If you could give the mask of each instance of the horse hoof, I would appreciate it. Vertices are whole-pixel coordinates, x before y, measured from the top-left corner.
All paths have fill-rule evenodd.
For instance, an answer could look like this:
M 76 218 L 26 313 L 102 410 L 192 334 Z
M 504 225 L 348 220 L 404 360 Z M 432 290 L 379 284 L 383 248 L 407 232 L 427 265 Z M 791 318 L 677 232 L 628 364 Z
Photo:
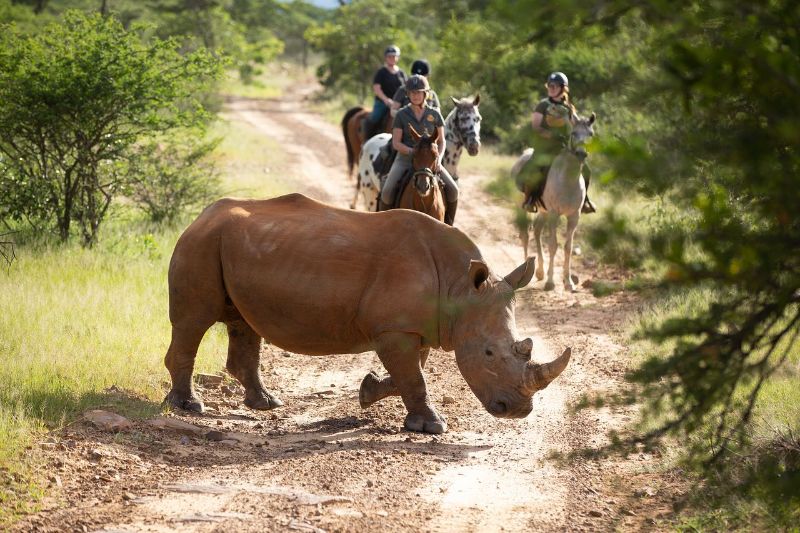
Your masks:
M 579 278 L 577 275 L 573 274 L 570 277 L 571 281 L 575 284 L 579 283 Z
M 549 281 L 545 283 L 544 290 L 547 291 L 551 291 L 555 289 L 555 283 L 551 281 Z
M 578 245 L 577 245 L 573 247 L 573 252 L 572 250 L 573 255 L 578 256 L 579 256 L 582 254 L 582 250 L 580 246 Z

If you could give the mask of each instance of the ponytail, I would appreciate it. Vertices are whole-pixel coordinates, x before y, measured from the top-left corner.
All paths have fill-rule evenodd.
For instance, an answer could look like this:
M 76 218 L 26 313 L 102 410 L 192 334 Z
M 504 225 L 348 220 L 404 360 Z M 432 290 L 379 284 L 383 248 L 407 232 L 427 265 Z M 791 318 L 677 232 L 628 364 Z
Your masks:
M 577 115 L 576 107 L 570 102 L 569 93 L 569 86 L 562 86 L 563 101 L 565 105 L 569 108 L 572 115 Z

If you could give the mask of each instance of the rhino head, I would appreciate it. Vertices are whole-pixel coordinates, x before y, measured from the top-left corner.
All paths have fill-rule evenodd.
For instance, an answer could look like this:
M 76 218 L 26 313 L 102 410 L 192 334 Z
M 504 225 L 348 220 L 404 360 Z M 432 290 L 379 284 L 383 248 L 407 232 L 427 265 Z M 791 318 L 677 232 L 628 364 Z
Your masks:
M 571 349 L 567 348 L 563 354 L 552 362 L 541 364 L 531 361 L 533 343 L 530 338 L 517 339 L 514 309 L 514 291 L 528 284 L 534 272 L 535 258 L 531 258 L 504 278 L 500 279 L 490 274 L 488 267 L 481 261 L 471 261 L 465 293 L 459 300 L 458 309 L 453 326 L 453 344 L 459 369 L 473 392 L 489 412 L 496 417 L 511 418 L 523 418 L 532 411 L 532 397 L 536 391 L 543 389 L 563 371 L 570 359 Z

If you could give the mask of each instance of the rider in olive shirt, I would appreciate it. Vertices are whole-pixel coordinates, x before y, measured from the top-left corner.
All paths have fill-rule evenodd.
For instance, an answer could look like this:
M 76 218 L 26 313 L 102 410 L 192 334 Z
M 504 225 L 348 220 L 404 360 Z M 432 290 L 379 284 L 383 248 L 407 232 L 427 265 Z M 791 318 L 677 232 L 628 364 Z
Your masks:
M 568 142 L 569 137 L 576 110 L 569 100 L 569 84 L 567 76 L 561 72 L 553 72 L 548 77 L 546 85 L 548 97 L 541 100 L 536 106 L 532 115 L 532 124 L 535 135 L 534 142 L 533 169 L 529 170 L 526 175 L 518 177 L 522 182 L 523 190 L 528 195 L 522 207 L 534 212 L 543 204 L 541 198 L 552 162 Z M 597 210 L 588 197 L 588 191 L 591 175 L 591 170 L 587 162 L 583 164 L 583 173 L 586 189 L 586 196 L 582 209 L 582 213 L 592 213 Z
M 381 192 L 379 211 L 390 209 L 395 199 L 399 182 L 404 173 L 412 168 L 413 143 L 410 131 L 410 125 L 421 135 L 433 135 L 438 128 L 439 175 L 444 184 L 446 201 L 445 223 L 453 225 L 458 199 L 458 186 L 441 163 L 445 148 L 444 121 L 439 111 L 425 105 L 426 94 L 430 89 L 426 78 L 419 75 L 412 75 L 406 84 L 406 90 L 412 103 L 401 109 L 395 117 L 392 132 L 392 144 L 398 155 L 393 164 Z

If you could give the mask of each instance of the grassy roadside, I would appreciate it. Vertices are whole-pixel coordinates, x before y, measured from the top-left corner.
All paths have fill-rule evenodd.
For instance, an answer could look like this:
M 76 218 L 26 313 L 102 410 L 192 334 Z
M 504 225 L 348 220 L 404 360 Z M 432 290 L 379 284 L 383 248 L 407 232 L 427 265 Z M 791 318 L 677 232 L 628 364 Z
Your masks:
M 169 378 L 162 360 L 169 342 L 166 273 L 175 241 L 194 216 L 187 216 L 175 227 L 153 227 L 128 206 L 118 205 L 103 229 L 100 243 L 92 249 L 81 248 L 76 242 L 65 246 L 47 243 L 17 244 L 17 260 L 0 275 L 0 389 L 0 525 L 12 519 L 17 514 L 34 510 L 43 490 L 42 480 L 35 475 L 35 443 L 48 431 L 58 429 L 89 408 L 105 406 L 127 416 L 149 416 L 159 411 Z M 212 155 L 220 172 L 226 195 L 269 198 L 289 191 L 289 184 L 282 180 L 285 158 L 277 145 L 244 122 L 229 118 L 214 125 L 210 134 L 224 139 Z M 227 342 L 223 327 L 210 329 L 201 345 L 196 368 L 200 371 L 217 371 L 223 366 Z
M 775 530 L 796 531 L 800 518 L 800 346 L 795 345 L 784 365 L 763 387 L 755 405 L 753 417 L 748 432 L 749 446 L 731 445 L 730 453 L 717 465 L 707 471 L 684 454 L 688 444 L 674 440 L 665 442 L 663 456 L 668 459 L 663 466 L 663 472 L 677 473 L 695 488 L 687 495 L 686 506 L 677 517 L 675 528 L 681 531 L 732 531 Z M 714 296 L 710 291 L 696 289 L 678 293 L 664 294 L 649 301 L 631 321 L 629 336 L 674 316 L 694 316 L 712 301 Z M 666 358 L 674 347 L 674 342 L 658 344 L 648 340 L 638 340 L 632 343 L 632 363 L 636 365 L 653 356 Z M 652 419 L 642 429 L 652 429 L 659 421 Z M 739 389 L 742 396 L 748 391 L 746 383 Z

